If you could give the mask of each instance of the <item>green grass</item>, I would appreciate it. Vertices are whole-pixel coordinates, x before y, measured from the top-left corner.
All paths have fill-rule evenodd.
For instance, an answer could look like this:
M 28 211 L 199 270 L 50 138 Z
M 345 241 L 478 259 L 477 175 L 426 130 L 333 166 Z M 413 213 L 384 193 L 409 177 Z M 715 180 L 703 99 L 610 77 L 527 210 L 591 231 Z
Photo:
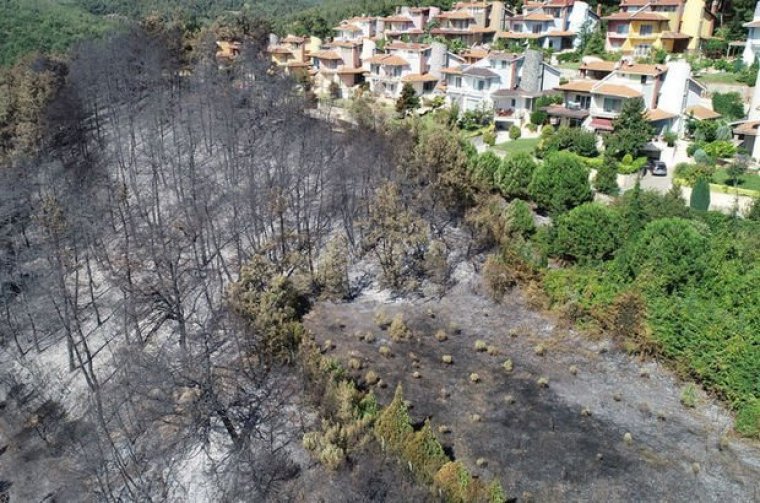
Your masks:
M 760 175 L 749 173 L 740 177 L 739 179 L 738 188 L 745 189 L 756 191 L 760 191 Z M 712 180 L 714 184 L 725 185 L 733 188 L 733 181 L 729 176 L 725 169 L 720 169 L 715 172 Z
M 495 146 L 494 148 L 509 154 L 524 153 L 532 153 L 539 143 L 539 138 L 521 138 L 516 140 L 512 140 Z
M 713 73 L 705 74 L 701 75 L 697 80 L 704 84 L 719 84 L 742 85 L 742 83 L 737 80 L 738 75 L 734 73 L 724 72 Z
M 561 69 L 578 70 L 582 63 L 580 62 L 565 62 L 557 65 L 557 67 Z

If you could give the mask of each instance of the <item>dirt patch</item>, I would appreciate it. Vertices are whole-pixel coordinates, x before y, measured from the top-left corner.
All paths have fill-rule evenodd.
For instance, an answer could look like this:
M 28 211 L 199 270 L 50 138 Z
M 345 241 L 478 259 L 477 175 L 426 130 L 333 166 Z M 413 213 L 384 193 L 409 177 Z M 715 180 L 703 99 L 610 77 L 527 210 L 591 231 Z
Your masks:
M 760 451 L 757 445 L 726 436 L 732 420 L 724 409 L 704 395 L 695 409 L 685 409 L 679 401 L 681 383 L 655 362 L 644 363 L 623 353 L 605 341 L 593 341 L 570 330 L 559 328 L 552 317 L 530 310 L 517 291 L 499 305 L 480 293 L 479 281 L 461 283 L 440 300 L 383 303 L 376 294 L 348 304 L 319 303 L 305 321 L 321 345 L 331 341 L 327 353 L 341 360 L 361 383 L 371 369 L 386 387 L 373 386 L 381 402 L 388 403 L 397 384 L 402 383 L 414 420 L 421 422 L 430 417 L 444 447 L 479 475 L 499 478 L 511 496 L 531 495 L 538 501 L 592 500 L 597 501 L 759 501 Z M 405 340 L 392 340 L 386 323 L 380 328 L 379 317 L 389 321 L 401 313 L 412 333 Z M 505 371 L 503 363 L 510 358 L 513 370 Z M 444 340 L 435 336 L 441 329 L 447 334 Z M 382 347 L 390 348 L 390 355 L 382 356 Z M 444 356 L 451 356 L 452 363 L 444 363 Z

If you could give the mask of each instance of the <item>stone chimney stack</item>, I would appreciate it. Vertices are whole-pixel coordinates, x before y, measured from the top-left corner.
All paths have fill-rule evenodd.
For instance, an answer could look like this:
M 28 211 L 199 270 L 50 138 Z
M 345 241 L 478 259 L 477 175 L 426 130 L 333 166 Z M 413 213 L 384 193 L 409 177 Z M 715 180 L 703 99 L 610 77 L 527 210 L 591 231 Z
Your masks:
M 543 52 L 535 49 L 527 49 L 524 54 L 520 88 L 526 91 L 533 92 L 540 91 L 541 83 L 543 56 Z
M 441 71 L 446 64 L 447 46 L 439 42 L 433 42 L 431 45 L 431 54 L 428 61 L 429 68 L 428 72 L 432 75 L 438 78 L 441 78 Z

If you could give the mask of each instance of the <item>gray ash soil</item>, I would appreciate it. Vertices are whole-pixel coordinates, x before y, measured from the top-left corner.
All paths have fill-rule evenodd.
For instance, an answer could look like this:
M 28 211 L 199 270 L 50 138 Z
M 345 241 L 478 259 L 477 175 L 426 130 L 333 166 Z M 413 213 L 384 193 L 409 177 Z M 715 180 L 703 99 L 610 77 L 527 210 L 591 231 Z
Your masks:
M 385 303 L 369 295 L 347 304 L 319 303 L 305 322 L 321 345 L 329 339 L 335 346 L 327 353 L 346 362 L 350 357 L 362 359 L 363 368 L 352 373 L 361 383 L 367 371 L 373 369 L 387 386 L 373 387 L 381 403 L 388 403 L 397 384 L 401 382 L 414 421 L 431 420 L 434 430 L 445 424 L 451 433 L 437 433 L 446 450 L 479 475 L 499 478 L 510 496 L 537 501 L 760 501 L 760 444 L 731 436 L 731 416 L 719 403 L 702 393 L 695 409 L 684 408 L 679 399 L 683 384 L 659 363 L 629 356 L 606 341 L 597 341 L 560 327 L 552 316 L 531 310 L 517 290 L 500 304 L 485 298 L 476 275 L 438 300 L 420 300 Z M 414 334 L 407 341 L 395 342 L 372 320 L 379 309 L 390 317 L 402 312 Z M 496 357 L 473 349 L 476 339 L 498 348 Z M 448 339 L 441 343 L 433 336 L 439 328 L 447 329 Z M 389 345 L 394 355 L 388 359 L 379 354 L 380 345 Z M 357 334 L 371 332 L 377 337 L 371 344 L 360 339 Z M 514 371 L 508 374 L 501 366 L 507 357 L 513 361 Z M 442 363 L 442 355 L 453 355 L 453 364 Z M 543 357 L 535 353 L 539 343 L 547 349 Z M 537 383 L 542 376 L 550 381 L 546 389 Z M 469 382 L 473 371 L 480 377 L 480 383 Z M 624 442 L 625 433 L 631 434 L 632 443 Z M 477 467 L 479 457 L 487 463 Z

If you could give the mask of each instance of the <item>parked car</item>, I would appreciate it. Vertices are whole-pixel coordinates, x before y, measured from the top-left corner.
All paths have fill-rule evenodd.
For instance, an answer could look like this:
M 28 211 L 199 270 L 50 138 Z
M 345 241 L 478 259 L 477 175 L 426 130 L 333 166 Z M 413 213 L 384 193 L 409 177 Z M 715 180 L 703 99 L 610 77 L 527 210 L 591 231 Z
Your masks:
M 662 161 L 654 161 L 651 167 L 650 171 L 653 176 L 667 176 L 667 168 L 666 164 Z

